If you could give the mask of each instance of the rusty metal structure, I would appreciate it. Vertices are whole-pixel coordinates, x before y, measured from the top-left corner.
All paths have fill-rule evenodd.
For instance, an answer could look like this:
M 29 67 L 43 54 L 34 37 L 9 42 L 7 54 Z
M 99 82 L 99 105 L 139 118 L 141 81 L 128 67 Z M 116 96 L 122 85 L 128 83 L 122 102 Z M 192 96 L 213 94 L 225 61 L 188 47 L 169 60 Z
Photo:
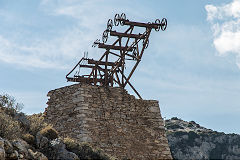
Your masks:
M 94 85 L 109 86 L 119 86 L 125 88 L 127 83 L 139 97 L 141 99 L 140 95 L 130 82 L 130 79 L 137 67 L 140 62 L 143 55 L 144 51 L 149 45 L 149 37 L 152 30 L 158 31 L 160 30 L 164 31 L 167 26 L 167 19 L 163 18 L 162 20 L 156 19 L 156 21 L 152 23 L 150 22 L 146 23 L 131 21 L 127 19 L 126 20 L 126 16 L 123 12 L 121 15 L 117 14 L 115 15 L 114 20 L 109 19 L 107 25 L 107 29 L 103 32 L 102 39 L 102 43 L 99 38 L 94 42 L 92 47 L 97 47 L 105 50 L 103 54 L 98 61 L 96 60 L 88 58 L 86 51 L 83 57 L 76 65 L 66 76 L 67 81 L 75 82 L 86 83 Z M 119 26 L 119 25 L 127 29 L 123 32 L 119 32 L 113 29 L 114 26 Z M 126 71 L 126 65 L 128 61 L 132 62 L 130 70 Z M 109 36 L 116 39 L 112 41 L 112 44 L 107 44 Z M 80 69 L 81 71 L 84 69 L 89 70 L 84 74 L 80 74 Z M 135 29 L 136 31 L 142 30 L 142 33 L 134 33 Z

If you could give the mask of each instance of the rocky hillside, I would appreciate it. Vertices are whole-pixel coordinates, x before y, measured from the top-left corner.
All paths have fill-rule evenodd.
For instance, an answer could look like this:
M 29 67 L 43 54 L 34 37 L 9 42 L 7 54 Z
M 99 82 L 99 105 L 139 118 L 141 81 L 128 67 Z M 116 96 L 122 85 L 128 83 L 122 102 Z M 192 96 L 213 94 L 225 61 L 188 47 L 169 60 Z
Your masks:
M 29 116 L 27 116 L 23 113 L 19 111 L 19 104 L 15 103 L 15 99 L 7 95 L 0 95 L 0 160 L 42 160 L 55 159 L 68 160 L 91 159 L 95 159 L 110 160 L 110 157 L 103 153 L 99 150 L 94 150 L 90 145 L 84 144 L 79 143 L 72 139 L 68 137 L 60 137 L 55 129 L 44 121 L 44 115 L 40 113 Z
M 35 114 L 30 116 L 26 116 L 22 113 L 12 113 L 10 116 L 6 110 L 0 106 L 0 160 L 40 160 L 57 159 L 68 160 L 91 159 L 97 159 L 110 160 L 110 158 L 99 150 L 95 150 L 90 146 L 86 144 L 81 144 L 70 138 L 66 137 L 59 137 L 58 132 L 48 124 L 44 123 L 42 114 Z
M 217 132 L 210 129 L 206 129 L 193 121 L 187 122 L 175 117 L 165 121 L 165 125 L 167 129 L 167 135 L 172 155 L 176 159 L 240 159 L 240 135 L 234 134 L 225 134 L 222 132 Z

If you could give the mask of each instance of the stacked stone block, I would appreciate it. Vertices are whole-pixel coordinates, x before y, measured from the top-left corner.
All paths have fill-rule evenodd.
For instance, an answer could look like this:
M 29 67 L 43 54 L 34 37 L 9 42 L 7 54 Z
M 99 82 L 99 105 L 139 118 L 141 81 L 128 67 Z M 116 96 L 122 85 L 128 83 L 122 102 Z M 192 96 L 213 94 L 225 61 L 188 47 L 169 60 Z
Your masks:
M 52 124 L 57 129 L 61 136 L 66 137 L 70 137 L 80 142 L 86 142 L 97 148 L 101 148 L 106 153 L 120 159 L 126 158 L 135 159 L 172 159 L 166 136 L 162 117 L 161 116 L 158 101 L 152 100 L 143 100 L 137 99 L 133 96 L 128 94 L 126 90 L 118 87 L 108 87 L 108 88 L 83 84 L 76 84 L 73 85 L 53 90 L 48 93 L 49 99 L 47 103 L 48 105 L 45 112 L 47 122 Z

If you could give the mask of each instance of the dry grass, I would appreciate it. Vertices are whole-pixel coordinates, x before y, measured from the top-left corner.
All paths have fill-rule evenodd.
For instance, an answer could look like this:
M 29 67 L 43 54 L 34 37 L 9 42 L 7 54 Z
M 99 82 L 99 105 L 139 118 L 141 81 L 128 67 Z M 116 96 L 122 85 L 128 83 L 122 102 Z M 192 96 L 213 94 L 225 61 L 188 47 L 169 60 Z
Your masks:
M 68 150 L 77 154 L 80 159 L 96 159 L 107 160 L 111 160 L 116 159 L 105 154 L 100 150 L 96 150 L 92 148 L 89 144 L 85 143 L 81 143 L 81 144 L 72 139 L 68 137 L 67 138 L 63 138 L 65 139 L 63 140 L 66 146 L 67 150 Z
M 33 145 L 35 144 L 35 137 L 32 135 L 28 133 L 26 134 L 24 134 L 22 135 L 22 139 L 28 143 L 28 144 Z
M 58 138 L 58 132 L 50 125 L 47 126 L 40 131 L 41 134 L 46 137 L 50 140 L 52 140 Z
M 34 114 L 29 116 L 27 116 L 27 118 L 30 122 L 30 126 L 29 133 L 33 135 L 36 135 L 38 131 L 39 131 L 47 126 L 47 123 L 44 122 L 44 118 L 42 113 L 38 114 Z
M 14 121 L 12 117 L 6 114 L 0 110 L 0 137 L 8 139 L 11 139 L 18 138 L 22 133 L 23 132 L 20 126 L 19 122 L 15 121 Z
M 78 147 L 78 145 L 75 140 L 72 139 L 68 137 L 66 138 L 63 139 L 64 144 L 68 147 L 66 148 L 73 149 Z

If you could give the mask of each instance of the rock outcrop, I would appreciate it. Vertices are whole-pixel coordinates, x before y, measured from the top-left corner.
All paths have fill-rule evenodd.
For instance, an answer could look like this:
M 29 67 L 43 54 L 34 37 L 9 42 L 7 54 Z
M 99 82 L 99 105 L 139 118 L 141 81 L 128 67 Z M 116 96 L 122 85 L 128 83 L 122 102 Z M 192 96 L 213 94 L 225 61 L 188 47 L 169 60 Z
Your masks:
M 48 140 L 46 137 L 41 136 L 41 138 L 46 140 L 42 146 L 40 147 L 34 146 L 36 147 L 34 147 L 30 145 L 25 141 L 19 138 L 19 139 L 12 140 L 10 141 L 6 139 L 4 139 L 0 137 L 0 160 L 46 160 L 51 159 L 72 160 L 79 160 L 78 156 L 74 153 L 67 150 L 65 145 L 61 139 Z
M 38 160 L 48 160 L 48 158 L 41 153 L 36 151 L 37 152 L 32 151 L 33 148 L 26 142 L 24 140 L 20 139 L 12 140 L 10 141 L 6 139 L 4 139 L 0 137 L 0 159 L 3 160 L 9 160 L 7 159 L 16 160 L 23 160 L 27 159 Z M 34 154 L 38 154 L 40 156 L 34 156 Z
M 240 135 L 234 134 L 225 134 L 222 132 L 217 132 L 210 129 L 206 129 L 193 121 L 187 122 L 175 117 L 165 121 L 165 125 L 167 129 L 167 136 L 172 155 L 174 159 L 240 159 Z

